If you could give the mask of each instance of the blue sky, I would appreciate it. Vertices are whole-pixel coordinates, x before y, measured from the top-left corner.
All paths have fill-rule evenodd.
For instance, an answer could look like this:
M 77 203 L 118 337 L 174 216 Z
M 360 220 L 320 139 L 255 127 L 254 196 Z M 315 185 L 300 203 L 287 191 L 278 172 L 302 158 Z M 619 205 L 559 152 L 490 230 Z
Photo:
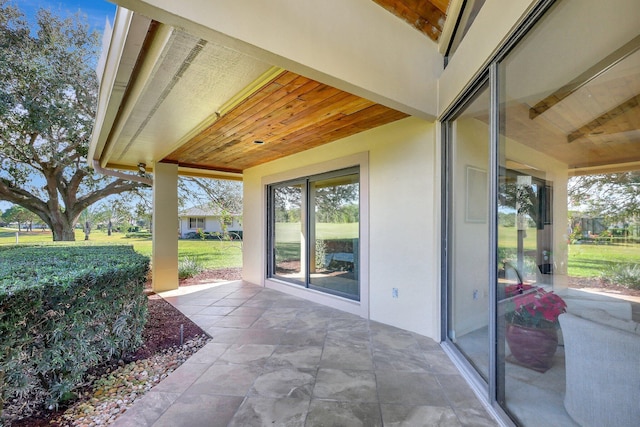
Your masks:
M 97 30 L 102 33 L 105 23 L 106 17 L 112 24 L 115 13 L 116 6 L 112 3 L 102 0 L 13 0 L 12 2 L 26 15 L 29 20 L 35 19 L 36 11 L 41 8 L 50 9 L 54 14 L 65 17 L 74 14 L 79 11 L 87 17 L 90 27 Z

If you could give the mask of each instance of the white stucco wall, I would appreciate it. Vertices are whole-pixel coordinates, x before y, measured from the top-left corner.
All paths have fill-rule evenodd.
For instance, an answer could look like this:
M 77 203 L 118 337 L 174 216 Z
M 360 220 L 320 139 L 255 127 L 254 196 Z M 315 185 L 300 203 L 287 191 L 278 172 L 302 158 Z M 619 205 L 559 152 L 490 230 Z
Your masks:
M 363 280 L 362 287 L 368 287 L 368 311 L 370 319 L 420 333 L 439 340 L 440 298 L 439 214 L 440 210 L 439 171 L 436 166 L 440 154 L 435 144 L 436 125 L 416 118 L 409 118 L 314 149 L 244 171 L 244 279 L 257 284 L 265 284 L 266 209 L 265 204 L 266 189 L 263 183 L 271 177 L 285 176 L 289 170 L 312 171 L 316 165 L 335 161 L 337 165 L 346 157 L 368 153 L 368 183 L 369 225 L 368 236 L 361 236 L 362 244 L 369 240 L 368 248 L 361 249 L 369 254 L 369 271 L 362 274 Z M 398 288 L 398 298 L 392 298 L 392 288 Z M 315 298 L 314 293 L 305 291 L 308 298 Z

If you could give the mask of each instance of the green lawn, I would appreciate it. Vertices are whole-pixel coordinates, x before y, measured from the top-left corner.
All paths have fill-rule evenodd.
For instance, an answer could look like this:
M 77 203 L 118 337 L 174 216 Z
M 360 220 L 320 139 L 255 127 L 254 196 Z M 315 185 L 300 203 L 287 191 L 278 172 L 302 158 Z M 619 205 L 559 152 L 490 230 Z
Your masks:
M 574 244 L 568 245 L 568 275 L 576 277 L 600 277 L 601 273 L 607 271 L 613 264 L 640 264 L 640 245 L 631 243 L 618 243 L 609 245 L 585 244 Z M 517 239 L 517 231 L 515 227 L 499 227 L 498 231 L 500 247 L 515 250 Z M 536 229 L 531 229 L 526 232 L 528 236 L 524 241 L 524 246 L 525 250 L 535 250 L 536 240 L 535 241 Z
M 596 277 L 600 276 L 601 272 L 605 271 L 614 264 L 640 264 L 640 245 L 635 244 L 595 245 L 591 244 L 569 245 L 568 268 L 568 274 L 572 276 L 581 277 Z
M 185 257 L 196 258 L 204 268 L 210 269 L 242 266 L 242 242 L 236 241 L 196 240 L 178 240 L 179 260 Z M 152 250 L 152 240 L 148 238 L 126 238 L 124 233 L 114 233 L 109 237 L 105 231 L 95 230 L 91 232 L 89 241 L 84 241 L 84 233 L 80 230 L 76 230 L 76 245 L 93 244 L 123 244 L 132 245 L 136 251 L 144 255 L 151 256 Z M 51 232 L 34 231 L 29 233 L 21 232 L 19 238 L 19 244 L 38 243 L 49 243 L 53 244 Z M 16 243 L 16 229 L 0 228 L 0 245 L 12 245 Z
M 569 276 L 586 277 L 597 277 L 610 266 L 615 263 L 640 264 L 640 245 L 634 244 L 599 245 L 569 245 L 568 270 Z M 193 240 L 179 240 L 179 258 L 189 257 L 198 259 L 204 267 L 210 269 L 242 266 L 242 243 L 237 241 Z M 76 230 L 76 245 L 100 243 L 129 244 L 140 253 L 151 257 L 152 247 L 152 239 L 136 238 L 128 239 L 121 233 L 114 233 L 109 237 L 104 231 L 96 230 L 92 231 L 88 242 L 84 242 L 84 233 L 80 230 Z M 325 239 L 358 238 L 358 224 L 318 224 L 318 233 Z M 277 232 L 280 242 L 286 246 L 287 236 L 293 243 L 299 235 L 299 224 L 277 224 Z M 34 231 L 30 233 L 20 232 L 19 243 L 52 243 L 51 232 Z M 8 245 L 15 244 L 15 229 L 0 228 L 0 245 Z M 501 242 L 515 244 L 515 228 L 499 228 Z M 535 240 L 530 238 L 525 240 L 525 250 L 534 249 Z M 531 230 L 528 236 L 535 236 L 535 230 Z M 295 245 L 295 250 L 299 252 L 299 245 Z
M 325 240 L 338 239 L 354 239 L 359 237 L 359 223 L 318 223 L 316 230 L 316 238 Z M 278 242 L 299 242 L 300 240 L 301 227 L 300 223 L 276 223 L 276 234 Z

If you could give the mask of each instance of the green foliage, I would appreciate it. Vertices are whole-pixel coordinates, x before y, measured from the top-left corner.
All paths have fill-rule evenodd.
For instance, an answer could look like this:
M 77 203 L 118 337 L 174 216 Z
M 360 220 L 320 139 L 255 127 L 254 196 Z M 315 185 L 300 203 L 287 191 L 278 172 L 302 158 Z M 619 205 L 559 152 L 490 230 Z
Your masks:
M 498 224 L 503 227 L 515 227 L 516 225 L 516 213 L 514 212 L 498 212 Z
M 602 278 L 614 284 L 618 284 L 628 288 L 640 290 L 640 265 L 636 264 L 612 264 L 609 268 L 602 273 Z
M 204 268 L 197 258 L 185 257 L 178 262 L 178 275 L 179 279 L 184 279 L 192 277 L 198 274 L 204 270 Z
M 206 234 L 203 229 L 199 228 L 196 230 L 196 234 L 199 239 L 204 240 L 206 239 Z
M 580 224 L 578 222 L 573 228 L 571 233 L 569 237 L 570 241 L 570 242 L 574 243 L 582 238 L 583 234 L 582 228 Z
M 147 239 L 152 237 L 152 233 L 150 232 L 136 231 L 138 232 L 129 232 L 125 234 L 125 238 L 143 238 Z
M 0 375 L 4 375 L 4 382 L 0 384 L 0 397 L 4 400 L 14 397 L 55 407 L 62 400 L 68 398 L 90 368 L 113 357 L 135 350 L 140 344 L 147 313 L 146 297 L 143 292 L 149 265 L 148 258 L 136 253 L 131 246 L 6 246 L 0 247 L 0 369 Z
M 317 269 L 324 269 L 326 266 L 326 261 L 327 247 L 324 240 L 316 239 L 315 244 L 315 265 Z
M 25 224 L 30 223 L 38 219 L 37 215 L 18 205 L 13 205 L 2 213 L 2 218 L 5 222 L 9 223 L 13 222 L 17 222 L 20 230 L 21 224 Z
M 592 216 L 603 217 L 608 220 L 623 220 L 634 217 L 640 214 L 640 171 L 631 171 L 607 174 L 578 176 L 570 178 L 568 190 L 568 195 L 573 205 L 583 205 Z

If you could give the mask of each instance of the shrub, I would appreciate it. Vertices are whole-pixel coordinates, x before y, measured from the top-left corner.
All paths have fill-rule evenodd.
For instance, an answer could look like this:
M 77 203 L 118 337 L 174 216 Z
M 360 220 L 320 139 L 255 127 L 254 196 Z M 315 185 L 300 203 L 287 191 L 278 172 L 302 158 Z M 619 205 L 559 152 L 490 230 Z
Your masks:
M 207 233 L 202 229 L 198 228 L 196 231 L 196 234 L 199 239 L 203 240 L 207 239 L 206 238 Z
M 129 246 L 51 246 L 3 247 L 0 254 L 0 370 L 0 404 L 0 416 L 3 402 L 13 398 L 36 405 L 44 404 L 49 407 L 56 407 L 58 403 L 72 397 L 74 388 L 78 386 L 87 370 L 113 357 L 118 357 L 139 347 L 147 313 L 147 301 L 143 291 L 150 259 L 137 253 Z
M 125 238 L 150 238 L 152 237 L 152 233 L 150 232 L 143 232 L 139 231 L 137 232 L 129 232 L 125 234 Z
M 178 275 L 179 279 L 184 279 L 192 277 L 198 274 L 204 270 L 204 268 L 199 261 L 195 258 L 186 257 L 179 261 L 178 266 Z
M 628 264 L 616 263 L 611 265 L 603 274 L 602 277 L 612 283 L 621 285 L 633 289 L 640 289 L 640 265 L 636 264 Z
M 326 266 L 326 262 L 327 248 L 324 240 L 316 239 L 315 246 L 315 265 L 317 269 L 324 269 Z

